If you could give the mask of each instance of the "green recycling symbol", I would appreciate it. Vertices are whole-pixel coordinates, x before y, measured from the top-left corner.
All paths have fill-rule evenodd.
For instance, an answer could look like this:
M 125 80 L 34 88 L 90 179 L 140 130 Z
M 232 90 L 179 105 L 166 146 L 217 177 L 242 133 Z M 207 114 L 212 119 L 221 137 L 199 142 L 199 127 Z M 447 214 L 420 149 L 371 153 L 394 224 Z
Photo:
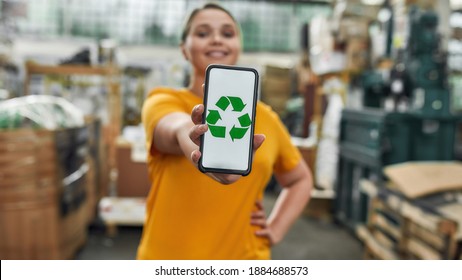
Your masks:
M 210 132 L 214 137 L 219 138 L 226 138 L 226 126 L 217 125 L 218 121 L 222 119 L 219 110 L 215 110 L 209 109 L 206 119 Z M 216 103 L 215 105 L 224 112 L 229 108 L 230 104 L 232 108 L 232 111 L 238 113 L 242 111 L 246 105 L 239 97 L 229 96 L 222 96 Z M 238 127 L 235 125 L 230 129 L 229 134 L 233 142 L 236 139 L 241 139 L 244 137 L 252 122 L 250 116 L 246 113 L 237 118 L 241 127 Z

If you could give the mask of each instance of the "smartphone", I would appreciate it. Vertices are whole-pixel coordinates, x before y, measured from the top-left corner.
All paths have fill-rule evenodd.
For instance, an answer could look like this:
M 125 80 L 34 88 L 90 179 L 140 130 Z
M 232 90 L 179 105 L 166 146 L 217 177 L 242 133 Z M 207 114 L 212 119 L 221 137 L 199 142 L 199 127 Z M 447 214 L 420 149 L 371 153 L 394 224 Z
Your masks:
M 200 149 L 202 155 L 199 162 L 199 170 L 203 172 L 238 174 L 245 176 L 251 172 L 253 153 L 253 140 L 257 99 L 258 101 L 258 84 L 259 76 L 257 71 L 252 68 L 213 64 L 207 67 L 206 72 L 204 94 L 204 106 L 203 123 L 208 124 L 208 131 L 202 135 Z

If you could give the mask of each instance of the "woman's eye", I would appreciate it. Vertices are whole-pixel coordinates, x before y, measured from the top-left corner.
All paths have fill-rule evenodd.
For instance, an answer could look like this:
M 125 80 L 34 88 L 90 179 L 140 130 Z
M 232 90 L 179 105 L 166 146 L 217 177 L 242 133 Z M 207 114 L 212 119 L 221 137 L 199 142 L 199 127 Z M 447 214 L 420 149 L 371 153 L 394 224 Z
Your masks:
M 196 31 L 196 36 L 200 37 L 201 38 L 207 37 L 209 33 L 205 31 L 198 31 L 197 33 Z
M 234 31 L 225 31 L 221 34 L 226 38 L 231 38 L 235 36 L 235 35 Z

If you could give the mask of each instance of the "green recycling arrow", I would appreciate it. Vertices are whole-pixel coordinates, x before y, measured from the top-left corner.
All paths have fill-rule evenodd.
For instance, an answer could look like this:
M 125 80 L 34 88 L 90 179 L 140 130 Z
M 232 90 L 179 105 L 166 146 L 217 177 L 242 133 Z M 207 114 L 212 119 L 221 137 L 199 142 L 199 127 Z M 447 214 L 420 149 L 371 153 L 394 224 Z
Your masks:
M 208 125 L 209 130 L 212 135 L 213 136 L 219 138 L 225 138 L 226 132 L 226 127 L 222 126 L 218 126 Z
M 227 107 L 229 106 L 230 102 L 225 96 L 223 96 L 217 101 L 216 106 L 218 107 L 224 111 L 226 111 Z
M 234 142 L 234 139 L 242 139 L 246 133 L 248 129 L 249 128 L 240 128 L 233 126 L 233 127 L 230 131 L 230 133 L 229 133 L 233 142 Z
M 241 112 L 244 108 L 247 105 L 242 102 L 241 98 L 237 97 L 228 96 L 228 98 L 230 101 L 233 108 L 233 111 Z
M 251 125 L 251 120 L 249 115 L 247 114 L 246 114 L 242 115 L 242 116 L 238 118 L 239 124 L 240 122 L 241 127 L 247 127 Z
M 208 114 L 206 118 L 206 122 L 208 125 L 210 133 L 215 137 L 220 138 L 226 138 L 226 126 L 221 126 L 216 124 L 222 119 L 219 110 L 212 110 L 208 109 Z M 245 108 L 246 104 L 244 104 L 241 98 L 232 96 L 221 96 L 215 105 L 223 111 L 226 111 L 230 104 L 232 105 L 233 112 L 241 112 Z M 242 139 L 245 135 L 252 122 L 250 117 L 246 112 L 245 114 L 237 118 L 241 127 L 236 127 L 234 124 L 229 133 L 233 143 L 235 139 Z
M 209 110 L 209 113 L 206 118 L 207 123 L 214 125 L 222 118 L 217 110 Z

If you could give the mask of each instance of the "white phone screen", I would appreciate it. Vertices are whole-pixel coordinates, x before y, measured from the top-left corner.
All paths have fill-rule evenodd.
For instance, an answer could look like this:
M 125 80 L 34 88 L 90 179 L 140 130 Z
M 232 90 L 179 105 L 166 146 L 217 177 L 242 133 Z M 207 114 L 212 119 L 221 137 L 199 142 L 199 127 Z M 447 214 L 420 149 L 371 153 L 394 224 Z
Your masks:
M 255 108 L 257 97 L 258 74 L 256 70 L 251 68 L 217 65 L 210 65 L 207 70 L 205 94 L 205 102 L 204 121 L 209 127 L 208 131 L 203 135 L 201 147 L 202 156 L 200 166 L 201 170 L 205 172 L 209 171 L 241 174 L 245 175 L 249 173 L 251 168 L 253 136 L 254 130 Z

